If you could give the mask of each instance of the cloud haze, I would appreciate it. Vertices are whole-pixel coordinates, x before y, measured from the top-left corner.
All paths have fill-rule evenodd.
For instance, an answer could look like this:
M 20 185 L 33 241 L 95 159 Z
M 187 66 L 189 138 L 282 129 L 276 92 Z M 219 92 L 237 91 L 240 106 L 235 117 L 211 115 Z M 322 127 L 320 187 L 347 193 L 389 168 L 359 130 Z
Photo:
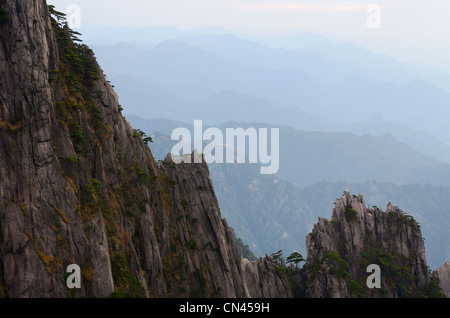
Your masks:
M 366 10 L 367 5 L 348 5 L 344 6 L 328 5 L 322 6 L 324 5 L 309 5 L 287 4 L 273 4 L 271 5 L 239 5 L 238 8 L 246 9 L 251 10 L 291 10 L 295 9 L 306 10 L 329 11 L 357 11 Z
M 96 23 L 109 26 L 142 27 L 157 26 L 169 26 L 184 30 L 202 27 L 219 26 L 242 33 L 265 34 L 293 34 L 297 32 L 310 32 L 322 34 L 335 39 L 355 42 L 373 50 L 412 62 L 418 62 L 450 69 L 450 59 L 447 53 L 450 48 L 450 38 L 448 34 L 450 23 L 448 16 L 450 9 L 450 1 L 446 0 L 360 0 L 356 1 L 344 0 L 335 1 L 313 0 L 295 1 L 291 0 L 277 1 L 271 0 L 247 1 L 237 0 L 114 0 L 98 0 L 94 1 L 82 0 L 48 0 L 63 12 L 71 3 L 81 6 L 83 23 Z M 381 6 L 382 24 L 380 29 L 369 29 L 366 24 L 369 14 L 366 9 L 372 3 Z

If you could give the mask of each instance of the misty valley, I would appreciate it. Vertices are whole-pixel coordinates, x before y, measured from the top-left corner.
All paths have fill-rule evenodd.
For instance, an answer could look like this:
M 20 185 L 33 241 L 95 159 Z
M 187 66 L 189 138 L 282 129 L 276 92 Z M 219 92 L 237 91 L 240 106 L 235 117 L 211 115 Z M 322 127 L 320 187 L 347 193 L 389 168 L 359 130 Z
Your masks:
M 0 298 L 133 298 L 180 299 L 176 305 L 157 304 L 178 313 L 218 314 L 222 313 L 274 313 L 278 307 L 269 299 L 284 298 L 445 298 L 450 296 L 450 105 L 450 70 L 391 57 L 352 41 L 335 39 L 319 32 L 297 32 L 283 35 L 238 31 L 219 26 L 184 29 L 167 26 L 129 27 L 82 23 L 87 7 L 71 3 L 65 10 L 45 1 L 0 0 L 0 224 Z M 242 11 L 313 10 L 317 13 L 362 12 L 368 6 L 305 6 L 276 4 L 235 7 Z M 371 5 L 369 31 L 382 29 L 379 18 L 385 6 Z M 197 302 L 193 298 L 228 300 L 223 303 Z M 231 298 L 249 301 L 227 301 Z

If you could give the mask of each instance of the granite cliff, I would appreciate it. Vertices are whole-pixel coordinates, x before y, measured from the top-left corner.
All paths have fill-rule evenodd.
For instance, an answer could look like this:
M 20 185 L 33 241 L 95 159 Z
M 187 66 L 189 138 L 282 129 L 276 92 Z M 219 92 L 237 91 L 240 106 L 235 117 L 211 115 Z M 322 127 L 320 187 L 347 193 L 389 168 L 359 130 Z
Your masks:
M 433 276 L 440 286 L 447 297 L 450 297 L 450 262 L 447 262 L 433 272 Z
M 356 196 L 346 192 L 341 198 L 336 200 L 331 220 L 320 218 L 313 230 L 307 237 L 306 243 L 308 255 L 304 269 L 306 277 L 305 286 L 310 297 L 319 298 L 329 297 L 334 298 L 365 297 L 377 298 L 422 297 L 439 297 L 443 295 L 426 262 L 425 249 L 420 227 L 413 217 L 405 213 L 388 202 L 386 211 L 382 211 L 377 207 L 368 208 L 362 195 Z M 380 269 L 380 288 L 369 288 L 367 281 L 370 274 L 367 270 L 370 264 L 378 265 Z
M 0 29 L 0 297 L 223 297 L 280 296 L 269 291 L 272 286 L 288 286 L 286 279 L 275 272 L 270 281 L 247 285 L 242 278 L 244 273 L 232 231 L 222 218 L 206 164 L 174 164 L 170 157 L 159 164 L 155 161 L 148 146 L 152 139 L 133 129 L 122 115 L 117 95 L 106 79 L 91 50 L 79 42 L 78 35 L 64 24 L 64 15 L 40 0 L 0 1 L 2 18 Z M 82 275 L 82 289 L 68 289 L 66 285 L 66 267 L 71 264 L 80 265 Z M 245 275 L 260 280 L 258 265 L 265 266 L 265 260 L 245 265 Z M 289 297 L 291 291 L 287 289 L 279 293 Z
M 303 270 L 286 266 L 284 260 L 278 262 L 267 256 L 252 262 L 240 257 L 232 229 L 222 217 L 207 164 L 175 164 L 169 154 L 162 162 L 156 162 L 150 150 L 152 139 L 130 125 L 122 115 L 118 97 L 97 63 L 93 52 L 78 39 L 79 34 L 69 29 L 64 21 L 64 15 L 41 0 L 0 0 L 0 297 L 228 297 L 340 297 L 371 296 L 378 297 L 431 296 L 436 289 L 427 268 L 422 238 L 417 222 L 394 207 L 388 206 L 387 212 L 366 208 L 362 196 L 354 197 L 347 194 L 337 201 L 331 221 L 321 219 L 307 239 L 308 257 Z M 383 272 L 383 290 L 365 291 L 362 286 L 365 276 L 364 267 L 370 262 L 379 262 Z M 67 267 L 75 263 L 81 268 L 82 288 L 72 290 L 66 285 Z

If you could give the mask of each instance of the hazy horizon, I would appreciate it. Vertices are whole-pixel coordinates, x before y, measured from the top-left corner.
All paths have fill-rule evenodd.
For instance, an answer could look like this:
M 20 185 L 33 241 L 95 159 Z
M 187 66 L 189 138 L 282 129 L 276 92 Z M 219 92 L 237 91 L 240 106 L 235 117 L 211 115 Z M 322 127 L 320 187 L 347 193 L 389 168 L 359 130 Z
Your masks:
M 182 30 L 190 30 L 205 27 L 219 27 L 245 34 L 286 35 L 302 32 L 310 32 L 320 34 L 336 40 L 353 42 L 376 52 L 386 54 L 406 62 L 417 63 L 443 69 L 450 73 L 450 58 L 446 52 L 450 47 L 450 38 L 446 36 L 446 30 L 450 29 L 450 20 L 447 15 L 450 10 L 450 3 L 444 0 L 422 1 L 415 0 L 411 1 L 402 0 L 358 1 L 297 1 L 287 0 L 282 2 L 270 0 L 260 1 L 215 0 L 217 1 L 189 0 L 115 1 L 98 0 L 93 3 L 85 0 L 74 1 L 70 0 L 49 0 L 48 3 L 56 6 L 58 10 L 65 12 L 70 5 L 77 5 L 81 13 L 81 32 L 83 23 L 117 27 L 142 28 L 154 26 L 173 27 Z M 374 12 L 366 9 L 372 4 L 378 5 L 380 9 L 379 28 L 368 28 L 367 21 Z
M 0 0 L 0 269 L 0 298 L 163 298 L 183 299 L 169 308 L 175 313 L 270 312 L 280 312 L 278 305 L 272 307 L 270 298 L 450 298 L 450 75 L 449 0 L 336 0 L 73 0 Z M 185 298 L 222 299 L 268 299 L 260 302 L 214 304 L 185 302 Z

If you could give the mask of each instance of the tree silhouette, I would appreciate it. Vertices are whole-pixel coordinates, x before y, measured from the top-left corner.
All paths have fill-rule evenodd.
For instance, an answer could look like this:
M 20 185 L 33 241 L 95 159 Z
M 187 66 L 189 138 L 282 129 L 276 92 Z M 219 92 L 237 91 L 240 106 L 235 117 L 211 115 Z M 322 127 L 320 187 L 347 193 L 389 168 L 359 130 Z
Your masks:
M 284 251 L 280 250 L 278 252 L 270 254 L 273 259 L 275 263 L 280 264 L 281 264 L 282 252 Z
M 298 268 L 298 264 L 301 262 L 305 262 L 306 261 L 300 253 L 296 252 L 294 252 L 289 256 L 287 257 L 286 262 L 287 264 L 292 263 L 293 263 L 296 268 Z

